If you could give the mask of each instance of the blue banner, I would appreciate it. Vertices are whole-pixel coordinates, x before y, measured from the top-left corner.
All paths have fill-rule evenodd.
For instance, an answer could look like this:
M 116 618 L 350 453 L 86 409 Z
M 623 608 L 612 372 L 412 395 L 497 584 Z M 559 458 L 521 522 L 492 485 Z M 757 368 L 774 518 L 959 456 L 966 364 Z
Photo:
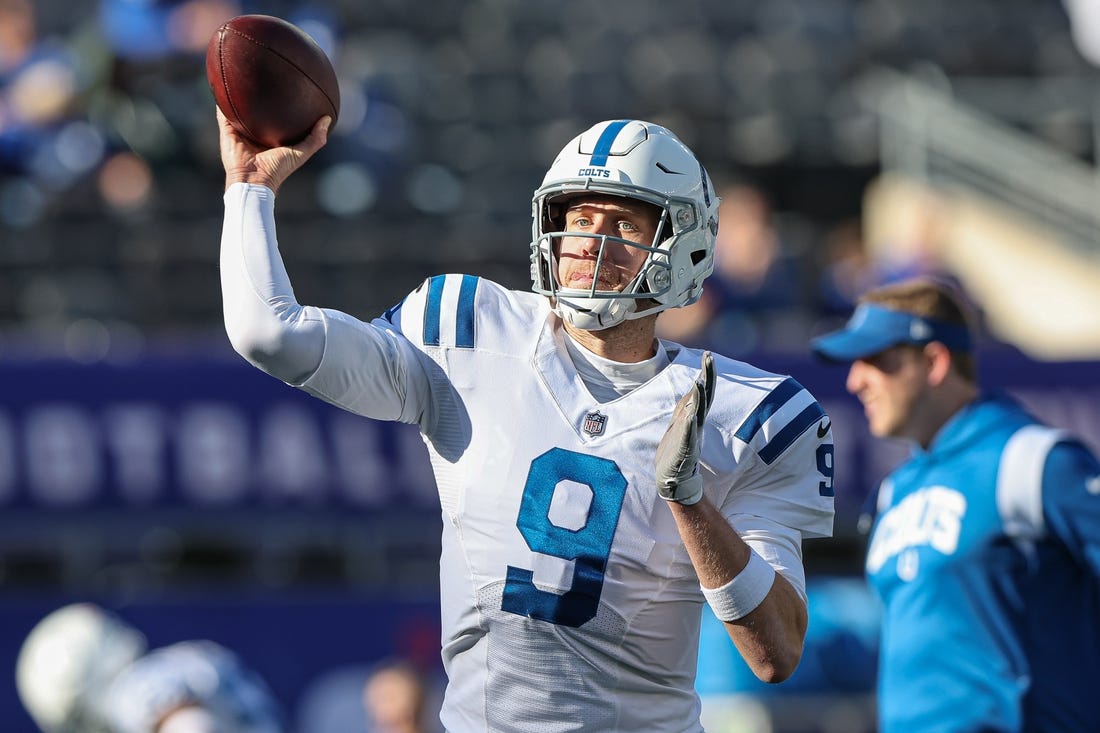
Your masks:
M 154 360 L 122 365 L 81 365 L 65 362 L 0 364 L 0 470 L 0 506 L 8 517 L 22 509 L 60 513 L 115 507 L 135 511 L 169 508 L 262 508 L 300 511 L 379 508 L 389 505 L 435 507 L 437 502 L 426 450 L 415 427 L 367 420 L 339 410 L 271 378 L 241 361 L 195 359 Z
M 375 515 L 382 509 L 434 511 L 438 504 L 425 446 L 414 426 L 369 420 L 347 413 L 263 374 L 240 360 L 196 357 L 153 359 L 120 365 L 61 362 L 0 362 L 0 514 L 5 522 L 32 516 L 79 515 L 88 511 L 124 510 L 129 517 L 162 510 L 195 510 L 289 512 L 300 518 L 362 510 Z M 838 532 L 848 532 L 868 491 L 909 451 L 904 445 L 873 439 L 868 433 L 859 403 L 844 391 L 846 368 L 821 364 L 805 356 L 764 356 L 753 360 L 761 367 L 792 375 L 815 394 L 834 421 Z M 1010 391 L 1047 422 L 1073 430 L 1100 451 L 1100 363 L 1036 363 L 1006 349 L 984 354 L 980 362 L 985 387 Z

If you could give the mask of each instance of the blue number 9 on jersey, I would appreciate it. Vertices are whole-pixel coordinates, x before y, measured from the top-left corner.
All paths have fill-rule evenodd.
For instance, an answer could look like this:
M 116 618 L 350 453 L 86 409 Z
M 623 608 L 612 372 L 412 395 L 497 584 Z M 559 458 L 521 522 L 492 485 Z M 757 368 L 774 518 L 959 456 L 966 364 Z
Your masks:
M 508 565 L 501 610 L 570 627 L 578 627 L 596 616 L 608 557 L 628 483 L 615 463 L 606 459 L 555 448 L 533 460 L 523 492 L 517 525 L 531 551 L 575 562 L 571 589 L 561 594 L 539 589 L 533 584 L 533 571 Z M 549 516 L 552 499 L 559 483 L 567 480 L 587 485 L 593 492 L 585 524 L 575 531 L 552 524 Z

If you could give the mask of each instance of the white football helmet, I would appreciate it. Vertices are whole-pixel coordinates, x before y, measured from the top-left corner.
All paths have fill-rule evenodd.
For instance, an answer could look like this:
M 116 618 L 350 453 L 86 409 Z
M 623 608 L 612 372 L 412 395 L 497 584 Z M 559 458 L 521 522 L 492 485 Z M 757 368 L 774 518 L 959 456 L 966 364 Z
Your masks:
M 19 696 L 28 713 L 45 733 L 71 733 L 100 730 L 102 724 L 94 710 L 115 677 L 145 651 L 148 642 L 140 632 L 100 607 L 86 602 L 63 607 L 49 614 L 34 627 L 22 645 L 16 663 L 16 683 Z
M 705 169 L 690 150 L 667 128 L 637 119 L 602 121 L 569 142 L 556 158 L 533 197 L 533 240 L 531 244 L 531 269 L 534 291 L 550 298 L 554 313 L 583 330 L 598 330 L 674 307 L 689 305 L 701 297 L 703 281 L 713 270 L 713 256 L 718 225 L 718 199 Z M 597 290 L 596 278 L 591 289 L 564 289 L 559 282 L 557 246 L 564 233 L 564 202 L 585 194 L 620 196 L 653 204 L 662 211 L 654 240 L 648 247 L 613 236 L 572 233 L 568 236 L 587 236 L 601 240 L 597 261 L 601 261 L 607 241 L 645 249 L 649 254 L 634 279 L 620 291 Z

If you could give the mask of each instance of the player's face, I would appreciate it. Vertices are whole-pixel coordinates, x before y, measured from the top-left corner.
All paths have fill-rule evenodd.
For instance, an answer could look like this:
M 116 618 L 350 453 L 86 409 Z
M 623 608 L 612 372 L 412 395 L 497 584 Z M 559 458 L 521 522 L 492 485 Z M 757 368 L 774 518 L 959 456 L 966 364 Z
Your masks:
M 858 398 L 863 405 L 871 434 L 877 437 L 913 438 L 918 427 L 916 423 L 921 400 L 925 398 L 928 385 L 928 366 L 921 350 L 910 346 L 896 346 L 875 355 L 852 362 L 846 384 L 847 390 Z
M 558 274 L 561 287 L 575 289 L 591 289 L 595 278 L 597 291 L 622 291 L 639 271 L 649 254 L 646 250 L 619 242 L 605 241 L 599 273 L 595 271 L 603 236 L 616 237 L 648 247 L 652 244 L 656 233 L 659 215 L 653 207 L 640 202 L 607 197 L 582 199 L 572 202 L 565 213 L 565 231 L 583 233 L 596 236 L 565 236 L 560 241 L 558 252 Z

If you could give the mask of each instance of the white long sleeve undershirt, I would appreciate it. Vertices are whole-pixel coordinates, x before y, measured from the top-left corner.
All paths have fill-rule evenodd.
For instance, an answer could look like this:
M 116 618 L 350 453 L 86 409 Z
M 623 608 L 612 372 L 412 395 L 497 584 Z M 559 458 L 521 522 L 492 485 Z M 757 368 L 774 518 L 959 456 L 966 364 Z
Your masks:
M 325 346 L 325 330 L 323 318 L 318 309 L 300 305 L 296 300 L 290 280 L 278 251 L 274 217 L 274 192 L 265 187 L 245 184 L 235 184 L 226 191 L 220 265 L 225 327 L 233 347 L 251 363 L 285 382 L 299 384 L 315 371 L 323 358 Z
M 227 188 L 220 260 L 225 328 L 233 346 L 246 360 L 270 375 L 350 411 L 376 419 L 418 423 L 426 433 L 434 427 L 435 414 L 428 374 L 416 352 L 398 333 L 335 310 L 298 304 L 278 249 L 274 216 L 275 194 L 267 187 L 238 183 Z

